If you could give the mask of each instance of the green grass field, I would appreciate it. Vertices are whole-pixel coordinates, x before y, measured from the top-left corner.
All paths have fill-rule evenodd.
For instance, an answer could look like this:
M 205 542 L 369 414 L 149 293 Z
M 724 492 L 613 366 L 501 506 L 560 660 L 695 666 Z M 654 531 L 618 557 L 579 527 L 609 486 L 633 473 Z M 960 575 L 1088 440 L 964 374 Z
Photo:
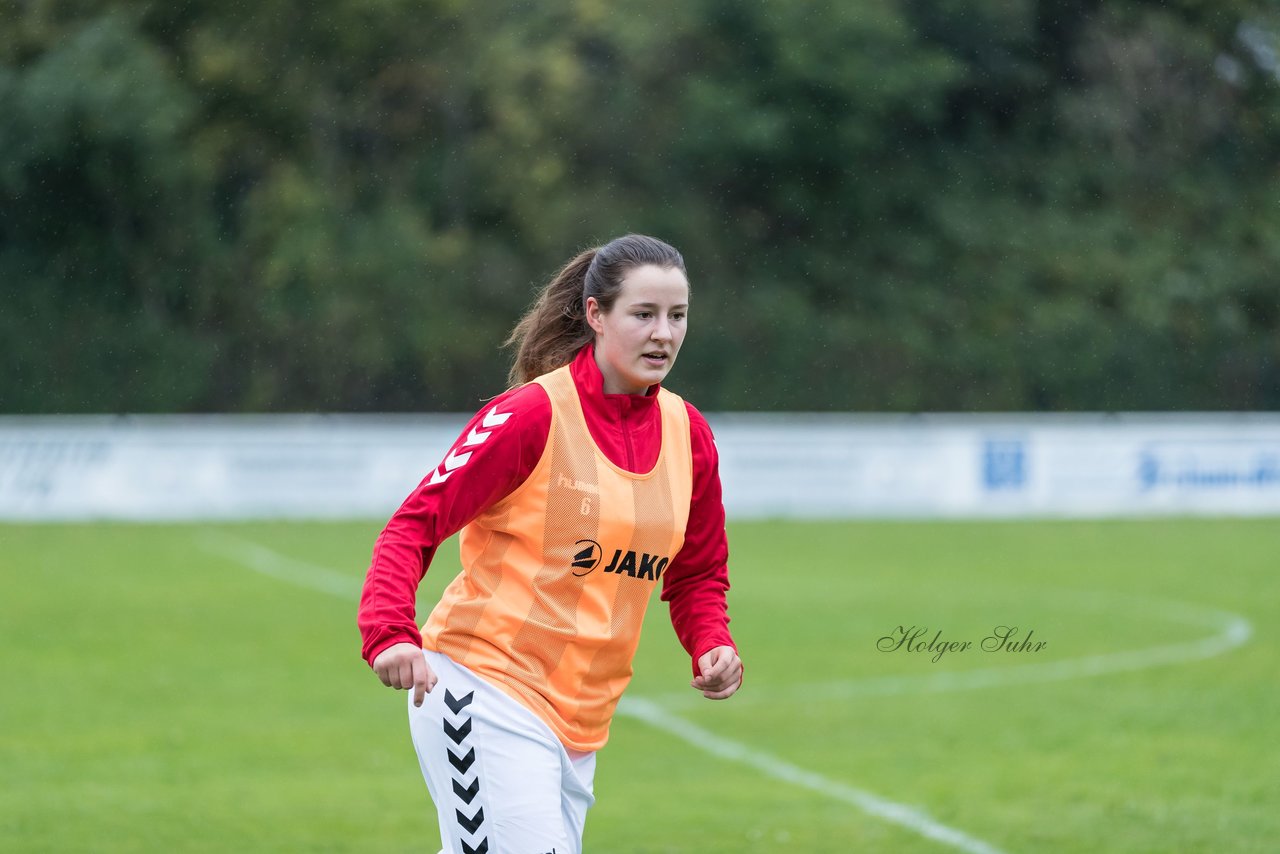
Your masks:
M 601 756 L 586 852 L 944 852 L 964 849 L 870 814 L 839 794 L 856 789 L 913 809 L 979 845 L 1006 852 L 1271 852 L 1280 844 L 1280 671 L 1274 626 L 1280 613 L 1280 520 L 1179 520 L 1155 521 L 975 523 L 756 523 L 731 526 L 733 627 L 747 665 L 747 686 L 728 703 L 705 702 L 688 687 L 689 666 L 655 597 L 629 696 L 653 700 L 661 711 L 735 744 L 750 761 L 717 756 L 642 717 L 620 716 Z M 383 688 L 360 659 L 354 600 L 380 522 L 190 525 L 0 525 L 0 660 L 5 680 L 0 702 L 0 849 L 7 852 L 244 851 L 437 851 L 438 834 L 407 734 L 403 694 Z M 929 653 L 876 649 L 900 624 L 976 645 L 932 661 Z M 1039 652 L 985 652 L 975 646 L 1001 624 L 1047 643 Z M 456 548 L 447 545 L 420 592 L 421 615 L 456 571 Z M 777 778 L 780 766 L 810 773 L 819 792 Z

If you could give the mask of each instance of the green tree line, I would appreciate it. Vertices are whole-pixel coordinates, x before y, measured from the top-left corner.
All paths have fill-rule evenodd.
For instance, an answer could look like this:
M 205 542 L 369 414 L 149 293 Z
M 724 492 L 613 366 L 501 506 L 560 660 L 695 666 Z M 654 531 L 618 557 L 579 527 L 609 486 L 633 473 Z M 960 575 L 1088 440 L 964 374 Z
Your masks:
M 497 347 L 539 286 L 573 251 L 630 230 L 656 234 L 681 248 L 693 290 L 690 337 L 670 385 L 708 410 L 1250 410 L 1280 407 L 1280 13 L 1268 0 L 697 0 L 492 2 L 488 0 L 261 0 L 255 3 L 21 0 L 0 7 L 0 413 L 469 410 L 502 387 L 507 355 Z

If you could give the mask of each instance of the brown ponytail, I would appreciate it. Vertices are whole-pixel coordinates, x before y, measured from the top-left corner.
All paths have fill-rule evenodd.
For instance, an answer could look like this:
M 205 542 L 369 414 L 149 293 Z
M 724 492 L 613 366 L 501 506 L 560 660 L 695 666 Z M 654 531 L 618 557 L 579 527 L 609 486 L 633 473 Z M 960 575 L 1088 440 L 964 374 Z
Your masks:
M 514 387 L 569 363 L 577 352 L 594 338 L 594 332 L 586 322 L 585 307 L 587 297 L 595 297 L 604 312 L 610 312 L 621 289 L 623 279 L 629 271 L 639 266 L 650 265 L 685 271 L 683 258 L 677 250 L 662 241 L 644 235 L 628 234 L 601 246 L 584 251 L 568 262 L 540 292 L 533 306 L 517 323 L 503 345 L 516 347 L 516 354 L 507 380 Z
M 594 332 L 586 322 L 582 296 L 586 273 L 598 250 L 594 248 L 581 253 L 566 264 L 540 292 L 534 305 L 515 326 L 503 346 L 516 346 L 516 353 L 507 381 L 513 386 L 521 384 L 570 362 L 578 350 L 592 339 Z

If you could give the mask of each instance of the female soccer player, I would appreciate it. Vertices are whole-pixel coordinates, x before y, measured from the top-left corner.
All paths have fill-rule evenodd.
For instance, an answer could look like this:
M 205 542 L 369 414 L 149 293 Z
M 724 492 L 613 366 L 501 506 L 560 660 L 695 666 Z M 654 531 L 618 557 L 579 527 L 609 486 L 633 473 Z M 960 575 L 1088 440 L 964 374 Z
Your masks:
M 727 547 L 717 456 L 710 429 L 697 410 L 660 385 L 674 364 L 686 332 L 689 290 L 683 259 L 674 248 L 649 236 L 627 235 L 576 256 L 548 284 L 507 340 L 518 348 L 510 376 L 513 387 L 477 412 L 441 463 L 396 511 L 376 541 L 359 608 L 364 658 L 388 687 L 410 690 L 410 729 L 423 774 L 436 807 L 445 851 L 457 854 L 579 854 L 586 811 L 593 803 L 594 754 L 606 743 L 612 714 L 630 677 L 642 622 L 653 588 L 660 584 L 675 631 L 692 662 L 692 687 L 711 699 L 726 699 L 741 685 L 743 668 L 727 626 Z M 415 592 L 439 544 L 459 530 L 462 567 L 419 633 L 415 617 Z

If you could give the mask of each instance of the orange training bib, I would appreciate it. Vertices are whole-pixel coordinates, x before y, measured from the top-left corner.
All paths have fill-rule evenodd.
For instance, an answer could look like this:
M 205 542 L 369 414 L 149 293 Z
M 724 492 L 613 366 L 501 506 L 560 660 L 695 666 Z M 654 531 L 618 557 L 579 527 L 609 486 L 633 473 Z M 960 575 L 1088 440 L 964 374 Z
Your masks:
M 553 412 L 547 444 L 533 472 L 519 488 L 464 527 L 460 536 L 463 571 L 449 585 L 423 630 L 423 646 L 442 653 L 500 687 L 544 720 L 568 748 L 586 751 L 604 746 L 614 709 L 632 674 L 632 663 L 648 601 L 668 565 L 683 544 L 692 491 L 692 462 L 688 413 L 681 398 L 661 388 L 657 394 L 662 422 L 662 448 L 651 472 L 631 473 L 610 462 L 592 440 L 568 366 L 533 380 L 546 388 Z

